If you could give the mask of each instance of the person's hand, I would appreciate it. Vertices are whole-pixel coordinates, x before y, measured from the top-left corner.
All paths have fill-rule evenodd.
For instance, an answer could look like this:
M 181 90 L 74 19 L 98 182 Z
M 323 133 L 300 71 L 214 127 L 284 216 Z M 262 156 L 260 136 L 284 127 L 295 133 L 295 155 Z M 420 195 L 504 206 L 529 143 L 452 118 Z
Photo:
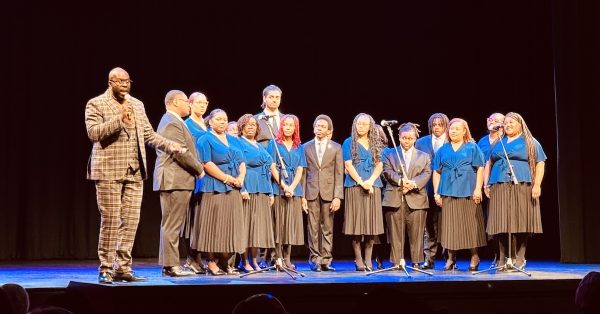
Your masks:
M 441 207 L 442 205 L 442 200 L 441 195 L 437 194 L 434 194 L 434 199 L 437 205 Z
M 482 199 L 482 193 L 480 189 L 476 189 L 473 193 L 473 199 L 476 204 L 477 204 L 481 203 Z
M 238 177 L 236 178 L 235 178 L 234 182 L 234 186 L 240 188 L 241 186 L 242 188 L 243 182 L 242 178 Z
M 269 196 L 269 206 L 272 206 L 274 203 L 274 196 Z
M 305 197 L 302 197 L 301 200 L 301 205 L 304 212 L 304 213 L 308 214 L 308 206 L 307 201 Z
M 334 198 L 330 206 L 330 212 L 337 212 L 335 211 L 339 210 L 341 201 L 340 200 L 339 198 Z
M 120 106 L 118 106 L 121 115 L 121 119 L 124 123 L 129 124 L 132 122 L 131 116 L 133 109 L 132 105 L 129 101 L 125 100 L 123 104 Z
M 532 188 L 532 197 L 535 199 L 539 198 L 541 195 L 541 186 L 534 185 Z
M 183 154 L 187 152 L 187 148 L 176 142 L 173 142 L 170 146 L 170 150 L 174 153 L 179 154 Z
M 245 200 L 249 200 L 250 198 L 249 193 L 247 192 L 241 192 L 242 199 Z
M 491 189 L 489 185 L 485 185 L 483 189 L 485 194 L 487 198 L 490 198 L 490 191 Z

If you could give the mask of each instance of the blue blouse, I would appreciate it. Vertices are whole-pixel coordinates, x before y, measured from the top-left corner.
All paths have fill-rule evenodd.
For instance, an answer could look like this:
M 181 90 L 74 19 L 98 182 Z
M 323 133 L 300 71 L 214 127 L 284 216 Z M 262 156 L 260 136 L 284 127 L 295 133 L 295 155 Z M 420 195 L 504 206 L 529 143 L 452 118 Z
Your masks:
M 228 134 L 226 136 L 228 142 L 228 146 L 224 144 L 212 133 L 208 132 L 198 140 L 198 146 L 202 148 L 201 158 L 200 160 L 204 163 L 211 161 L 223 172 L 233 177 L 237 177 L 240 173 L 239 169 L 241 164 L 245 162 L 242 152 L 239 146 L 239 140 L 235 137 Z M 201 188 L 201 192 L 225 192 L 230 191 L 234 188 L 225 184 L 220 180 L 213 177 L 207 173 L 204 177 L 203 183 Z
M 523 135 L 522 135 L 508 143 L 506 136 L 502 140 L 509 159 L 514 169 L 516 177 L 518 182 L 532 182 L 532 177 L 528 162 L 528 154 L 525 139 Z M 493 149 L 490 154 L 490 158 L 493 163 L 488 184 L 492 184 L 502 182 L 512 182 L 508 162 L 507 164 L 502 146 L 499 142 Z M 536 163 L 538 162 L 545 161 L 547 158 L 540 144 L 537 140 L 533 139 L 536 152 Z
M 201 155 L 202 151 L 201 146 L 198 145 L 200 138 L 208 132 L 208 130 L 204 130 L 197 122 L 188 117 L 184 122 L 188 128 L 196 144 L 196 149 L 198 153 L 198 158 L 201 159 Z M 195 181 L 195 185 L 194 194 L 200 193 L 204 178 L 204 177 L 200 179 L 196 178 Z
M 370 178 L 375 168 L 375 164 L 372 159 L 370 151 L 365 148 L 359 143 L 357 143 L 358 149 L 358 161 L 351 161 L 354 167 L 361 178 L 361 179 L 366 180 Z M 343 142 L 342 149 L 343 158 L 344 162 L 347 161 L 352 160 L 351 148 L 352 138 L 350 137 Z M 344 183 L 344 187 L 351 187 L 356 186 L 359 184 L 346 172 Z M 383 185 L 380 176 L 374 182 L 373 186 L 381 188 Z
M 246 162 L 246 174 L 242 191 L 250 193 L 266 193 L 272 196 L 273 192 L 271 182 L 271 178 L 270 167 L 273 162 L 271 156 L 261 144 L 257 142 L 256 146 L 248 141 L 244 137 L 240 137 L 239 140 L 240 148 Z
M 299 145 L 297 149 L 293 147 L 288 151 L 285 145 L 277 143 L 273 140 L 270 140 L 268 144 L 267 149 L 273 161 L 277 166 L 279 163 L 275 146 L 276 144 L 283 160 L 288 174 L 288 178 L 285 178 L 281 173 L 280 178 L 285 184 L 290 185 L 294 179 L 297 167 L 307 167 L 307 163 L 303 146 Z M 298 183 L 294 190 L 294 196 L 304 196 L 302 184 Z M 279 185 L 273 179 L 272 185 L 273 193 L 276 195 L 281 195 Z
M 437 193 L 444 196 L 461 197 L 467 197 L 472 196 L 476 185 L 478 167 L 483 167 L 484 163 L 483 154 L 478 145 L 473 142 L 464 142 L 455 153 L 450 142 L 441 146 L 435 155 L 432 164 L 432 169 L 440 173 L 440 180 L 438 186 Z
M 195 121 L 189 117 L 184 121 L 187 126 L 195 141 L 197 142 L 200 137 L 201 137 L 208 132 L 208 129 L 204 129 Z M 200 151 L 200 149 L 197 150 Z
M 491 145 L 489 139 L 489 134 L 484 136 L 477 142 L 477 144 L 483 153 L 484 155 L 484 160 L 486 161 L 488 160 L 490 155 L 490 151 Z

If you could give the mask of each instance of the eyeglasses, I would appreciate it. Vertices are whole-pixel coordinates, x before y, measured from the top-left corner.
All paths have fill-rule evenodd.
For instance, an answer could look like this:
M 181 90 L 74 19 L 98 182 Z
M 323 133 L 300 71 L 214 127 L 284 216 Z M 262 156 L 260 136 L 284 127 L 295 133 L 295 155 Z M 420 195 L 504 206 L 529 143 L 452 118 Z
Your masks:
M 125 80 L 117 79 L 119 80 L 110 80 L 110 82 L 120 85 L 128 85 L 133 83 L 133 81 L 129 79 Z

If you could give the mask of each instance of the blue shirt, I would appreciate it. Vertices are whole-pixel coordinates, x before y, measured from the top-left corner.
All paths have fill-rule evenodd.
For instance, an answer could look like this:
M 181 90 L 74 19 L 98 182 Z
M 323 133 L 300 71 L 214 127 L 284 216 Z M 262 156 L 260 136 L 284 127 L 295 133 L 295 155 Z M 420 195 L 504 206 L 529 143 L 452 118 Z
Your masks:
M 491 144 L 489 138 L 489 134 L 484 136 L 477 142 L 477 143 L 484 155 L 484 160 L 486 161 L 489 159 L 490 155 Z
M 455 153 L 450 142 L 441 146 L 435 155 L 431 169 L 440 173 L 440 180 L 438 186 L 437 193 L 444 196 L 461 197 L 467 197 L 472 196 L 475 189 L 477 177 L 477 169 L 484 166 L 483 154 L 480 148 L 473 142 L 464 142 Z
M 262 145 L 258 143 L 253 144 L 241 136 L 239 139 L 240 148 L 244 156 L 246 163 L 246 174 L 242 191 L 250 193 L 266 193 L 272 196 L 273 192 L 271 182 L 271 178 L 270 167 L 273 162 L 272 157 Z
M 523 135 L 522 135 L 508 143 L 508 137 L 503 137 L 502 142 L 506 150 L 509 159 L 514 169 L 516 177 L 518 182 L 532 182 L 532 176 L 528 162 L 528 154 L 525 139 Z M 491 162 L 493 162 L 488 183 L 489 185 L 500 182 L 512 182 L 510 174 L 510 170 L 504 154 L 503 147 L 499 142 L 493 149 L 490 154 Z M 545 161 L 547 158 L 541 146 L 537 140 L 533 139 L 536 153 L 536 163 L 538 162 Z
M 208 130 L 203 129 L 197 122 L 188 117 L 184 122 L 188 128 L 196 144 L 196 149 L 198 153 L 198 157 L 201 161 L 201 152 L 202 152 L 201 148 L 198 144 L 200 138 L 208 132 Z M 195 181 L 195 185 L 194 194 L 200 193 L 204 177 L 200 179 L 196 178 Z
M 343 158 L 344 162 L 351 160 L 354 167 L 358 174 L 362 180 L 368 180 L 374 172 L 375 168 L 375 164 L 371 155 L 370 151 L 365 148 L 359 143 L 357 143 L 358 151 L 357 161 L 353 161 L 352 159 L 351 148 L 352 138 L 350 137 L 343 142 L 342 149 Z M 359 184 L 346 172 L 344 183 L 344 187 L 351 187 L 356 186 Z M 381 188 L 383 185 L 379 175 L 372 186 Z
M 280 178 L 288 187 L 292 182 L 295 176 L 296 170 L 299 167 L 307 168 L 307 163 L 303 147 L 301 144 L 296 148 L 292 147 L 289 151 L 284 144 L 277 143 L 273 140 L 270 140 L 267 147 L 267 150 L 276 165 L 279 165 L 279 162 L 275 146 L 276 144 L 285 164 L 288 176 L 286 179 L 280 171 Z M 302 184 L 298 183 L 294 190 L 294 196 L 304 196 Z M 273 180 L 272 185 L 274 195 L 281 195 L 278 183 Z
M 222 172 L 236 178 L 240 173 L 239 169 L 241 164 L 245 162 L 243 156 L 242 152 L 239 147 L 239 141 L 236 137 L 226 134 L 228 145 L 226 145 L 219 140 L 213 133 L 209 132 L 199 139 L 198 145 L 202 148 L 201 159 L 202 163 L 213 162 Z M 225 192 L 230 191 L 234 188 L 225 184 L 220 180 L 213 177 L 207 173 L 204 177 L 203 183 L 201 188 L 201 192 Z

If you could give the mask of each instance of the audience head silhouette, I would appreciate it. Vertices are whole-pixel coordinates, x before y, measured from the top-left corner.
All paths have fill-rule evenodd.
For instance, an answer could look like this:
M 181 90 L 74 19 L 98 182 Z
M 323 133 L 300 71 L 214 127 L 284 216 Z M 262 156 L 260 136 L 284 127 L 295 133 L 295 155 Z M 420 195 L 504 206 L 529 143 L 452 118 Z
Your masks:
M 232 314 L 248 314 L 252 313 L 271 314 L 287 314 L 287 312 L 283 305 L 277 298 L 270 294 L 256 294 L 251 296 L 246 299 L 239 302 L 235 307 L 232 312 Z
M 581 281 L 576 291 L 575 302 L 577 313 L 581 314 L 585 314 L 600 313 L 600 272 L 592 271 L 585 276 Z
M 5 313 L 24 314 L 28 313 L 29 307 L 29 297 L 26 289 L 21 286 L 17 284 L 12 283 L 8 283 L 0 286 L 0 313 Z

